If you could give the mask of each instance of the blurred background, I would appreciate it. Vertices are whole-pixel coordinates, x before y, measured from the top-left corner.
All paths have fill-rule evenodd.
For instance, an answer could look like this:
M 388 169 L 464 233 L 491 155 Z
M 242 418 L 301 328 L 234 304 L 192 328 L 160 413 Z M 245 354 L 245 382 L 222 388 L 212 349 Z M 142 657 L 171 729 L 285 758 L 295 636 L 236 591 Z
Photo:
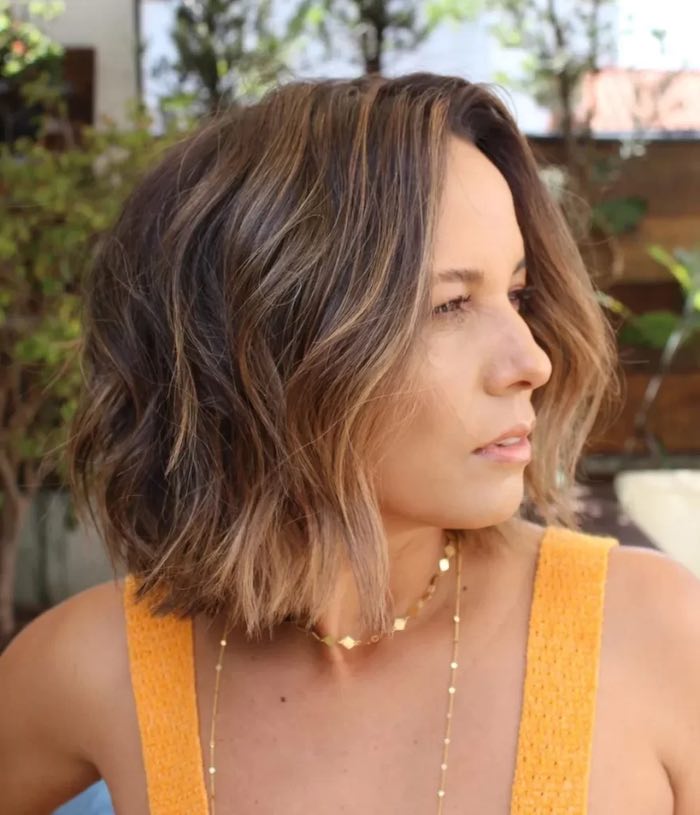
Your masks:
M 75 524 L 60 453 L 81 381 L 77 360 L 81 282 L 96 240 L 117 214 L 121 201 L 167 146 L 210 113 L 228 105 L 252 103 L 272 85 L 303 77 L 341 77 L 427 70 L 492 83 L 513 112 L 539 160 L 542 175 L 562 207 L 579 243 L 603 310 L 617 334 L 623 396 L 615 418 L 596 428 L 581 460 L 576 483 L 582 529 L 665 551 L 700 576 L 700 54 L 700 6 L 680 0 L 440 0 L 429 2 L 402 0 L 27 0 L 0 0 L 0 523 L 0 648 L 41 611 L 112 574 L 96 534 Z M 108 815 L 112 810 L 107 787 L 99 782 L 53 815 Z

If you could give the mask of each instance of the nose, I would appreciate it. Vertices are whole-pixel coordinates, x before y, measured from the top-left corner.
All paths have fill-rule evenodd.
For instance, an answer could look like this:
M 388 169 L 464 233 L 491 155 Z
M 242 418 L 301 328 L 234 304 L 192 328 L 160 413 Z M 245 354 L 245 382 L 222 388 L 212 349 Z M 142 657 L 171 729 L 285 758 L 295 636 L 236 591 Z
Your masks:
M 501 395 L 517 389 L 528 390 L 535 390 L 548 382 L 552 373 L 552 364 L 549 356 L 536 340 L 530 327 L 519 313 L 511 311 L 510 319 L 503 318 L 499 327 L 492 338 L 486 373 L 486 388 L 492 395 Z

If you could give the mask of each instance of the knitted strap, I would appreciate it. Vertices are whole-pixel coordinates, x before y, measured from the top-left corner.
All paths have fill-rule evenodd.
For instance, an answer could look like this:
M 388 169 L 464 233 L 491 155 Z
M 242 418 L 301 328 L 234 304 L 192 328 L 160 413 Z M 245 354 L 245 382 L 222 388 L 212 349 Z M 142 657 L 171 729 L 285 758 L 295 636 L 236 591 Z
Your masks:
M 541 543 L 530 616 L 524 690 L 510 815 L 586 815 L 608 556 L 609 549 L 619 543 L 616 539 L 593 536 L 549 526 Z M 144 603 L 134 603 L 135 578 L 129 574 L 125 580 L 124 603 L 131 676 L 147 780 L 150 815 L 208 815 L 207 795 L 203 777 L 195 683 L 191 620 L 152 616 Z
M 145 601 L 134 603 L 135 579 L 130 573 L 124 580 L 124 606 L 131 679 L 138 720 L 147 784 L 150 815 L 207 815 L 208 806 L 202 766 L 194 669 L 192 619 L 179 619 L 173 615 L 158 617 L 151 615 Z
M 602 629 L 605 590 L 609 549 L 618 544 L 617 539 L 580 533 L 557 527 L 548 527 L 541 545 L 535 580 L 530 616 L 524 691 L 510 815 L 586 815 Z

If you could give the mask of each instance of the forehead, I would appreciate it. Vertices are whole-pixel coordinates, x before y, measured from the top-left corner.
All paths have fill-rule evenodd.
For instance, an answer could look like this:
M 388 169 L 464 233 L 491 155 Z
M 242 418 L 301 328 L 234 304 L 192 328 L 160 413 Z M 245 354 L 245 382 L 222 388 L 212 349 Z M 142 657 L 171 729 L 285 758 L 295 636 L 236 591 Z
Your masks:
M 473 145 L 455 136 L 448 139 L 444 181 L 439 206 L 434 248 L 434 260 L 437 267 L 454 266 L 479 266 L 487 269 L 504 263 L 511 268 L 524 254 L 523 242 L 516 216 L 511 191 L 505 178 L 490 160 Z

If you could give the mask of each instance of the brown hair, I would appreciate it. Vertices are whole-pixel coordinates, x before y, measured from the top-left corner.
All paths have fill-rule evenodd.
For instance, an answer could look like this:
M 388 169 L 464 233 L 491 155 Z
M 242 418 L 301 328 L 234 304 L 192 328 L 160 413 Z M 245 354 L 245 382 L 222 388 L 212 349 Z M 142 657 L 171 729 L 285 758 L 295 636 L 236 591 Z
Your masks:
M 494 163 L 509 183 L 525 245 L 529 280 L 539 290 L 530 331 L 552 360 L 551 380 L 532 395 L 539 422 L 533 436 L 535 455 L 525 474 L 526 504 L 547 522 L 577 527 L 569 493 L 579 455 L 614 377 L 614 338 L 566 224 L 540 178 L 529 147 L 503 102 L 486 86 L 450 76 L 416 73 L 395 78 L 298 81 L 275 88 L 258 103 L 219 114 L 171 150 L 131 195 L 111 233 L 104 238 L 87 280 L 81 362 L 85 384 L 68 445 L 70 480 L 80 515 L 87 505 L 113 559 L 141 578 L 140 596 L 159 594 L 156 612 L 225 614 L 253 637 L 290 616 L 316 618 L 325 606 L 342 561 L 347 558 L 362 598 L 365 625 L 389 633 L 393 618 L 387 602 L 388 559 L 370 461 L 382 431 L 410 418 L 412 400 L 392 397 L 412 391 L 414 349 L 431 311 L 428 265 L 444 168 L 448 133 L 468 139 Z

